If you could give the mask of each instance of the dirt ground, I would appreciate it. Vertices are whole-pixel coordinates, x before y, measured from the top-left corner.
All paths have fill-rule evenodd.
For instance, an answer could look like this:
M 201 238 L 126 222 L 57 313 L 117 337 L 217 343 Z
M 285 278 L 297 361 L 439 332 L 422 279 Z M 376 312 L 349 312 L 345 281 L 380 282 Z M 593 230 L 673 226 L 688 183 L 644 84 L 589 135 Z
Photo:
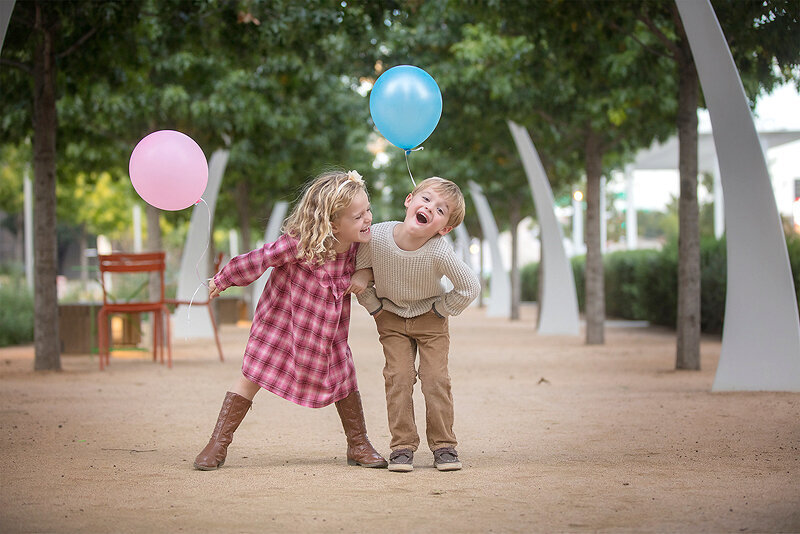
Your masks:
M 209 438 L 225 391 L 237 378 L 248 329 L 226 326 L 222 331 L 226 362 L 219 363 L 213 342 L 174 339 L 175 362 L 172 371 L 138 353 L 115 356 L 107 370 L 100 373 L 95 356 L 62 356 L 63 373 L 33 373 L 32 347 L 0 349 L 0 431 L 5 459 L 0 467 L 0 532 L 192 532 L 800 532 L 800 393 L 710 393 L 721 344 L 716 337 L 703 340 L 701 372 L 674 372 L 675 335 L 667 330 L 609 323 L 605 346 L 585 346 L 582 338 L 540 336 L 535 333 L 535 310 L 526 307 L 521 322 L 487 318 L 483 310 L 472 308 L 451 321 L 452 347 L 450 360 L 463 471 L 442 474 L 432 467 L 432 455 L 423 447 L 417 452 L 414 471 L 408 474 L 346 466 L 344 434 L 333 406 L 318 410 L 300 407 L 262 391 L 236 434 L 225 467 L 213 472 L 194 471 L 191 462 Z M 351 338 L 371 440 L 384 455 L 389 454 L 380 347 L 370 317 L 354 305 Z M 417 421 L 424 433 L 423 401 L 417 385 Z

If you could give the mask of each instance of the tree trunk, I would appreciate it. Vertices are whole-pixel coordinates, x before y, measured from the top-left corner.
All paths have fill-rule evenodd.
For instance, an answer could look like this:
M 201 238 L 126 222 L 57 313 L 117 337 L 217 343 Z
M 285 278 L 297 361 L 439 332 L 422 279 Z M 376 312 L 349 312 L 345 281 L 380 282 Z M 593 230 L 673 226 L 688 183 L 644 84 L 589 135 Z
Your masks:
M 697 112 L 699 89 L 697 73 L 687 38 L 681 25 L 678 29 L 681 39 L 679 43 L 680 52 L 677 56 L 679 75 L 679 85 L 677 126 L 678 130 L 680 187 L 679 212 L 678 293 L 676 369 L 700 370 L 700 323 L 701 313 L 699 211 L 697 195 L 698 179 L 698 127 Z
M 251 250 L 250 222 L 249 199 L 249 190 L 246 182 L 240 180 L 236 185 L 234 190 L 239 220 L 239 224 L 241 235 L 240 251 L 247 252 Z M 248 318 L 252 316 L 254 296 L 254 285 L 252 284 L 243 289 L 243 291 Z
M 34 314 L 35 370 L 61 370 L 56 278 L 57 274 L 56 203 L 56 138 L 57 118 L 55 89 L 56 81 L 56 70 L 52 24 L 45 16 L 49 10 L 37 2 L 35 10 L 35 30 L 37 39 L 34 55 L 34 108 L 33 112 L 34 132 L 33 150 L 34 154 L 34 259 L 35 265 L 34 302 Z
M 513 199 L 509 207 L 509 216 L 511 239 L 511 270 L 510 274 L 511 280 L 511 307 L 510 320 L 520 320 L 521 285 L 519 265 L 519 253 L 518 248 L 519 244 L 518 235 L 518 228 L 520 221 L 520 209 L 519 200 Z
M 601 200 L 602 153 L 598 136 L 588 128 L 585 140 L 585 166 L 587 182 L 587 202 L 585 231 L 586 255 L 585 277 L 586 299 L 585 309 L 586 323 L 586 344 L 604 344 L 604 323 L 605 315 L 603 262 L 601 246 L 601 226 L 603 216 L 600 212 Z

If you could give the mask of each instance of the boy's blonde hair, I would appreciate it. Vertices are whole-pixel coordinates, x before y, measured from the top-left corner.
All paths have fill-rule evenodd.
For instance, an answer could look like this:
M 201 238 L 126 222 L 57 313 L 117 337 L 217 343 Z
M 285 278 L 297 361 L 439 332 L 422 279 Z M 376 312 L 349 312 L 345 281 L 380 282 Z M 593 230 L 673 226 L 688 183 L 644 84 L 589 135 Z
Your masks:
M 449 212 L 448 226 L 455 228 L 463 222 L 465 215 L 465 202 L 463 194 L 458 185 L 451 181 L 440 177 L 430 177 L 419 183 L 410 193 L 414 196 L 425 189 L 432 189 L 444 197 L 448 204 Z
M 298 259 L 317 266 L 334 259 L 336 255 L 334 248 L 336 241 L 333 235 L 332 223 L 343 209 L 347 208 L 359 192 L 367 192 L 364 182 L 357 171 L 352 170 L 348 172 L 336 171 L 323 173 L 308 184 L 300 200 L 284 223 L 283 231 L 298 240 Z

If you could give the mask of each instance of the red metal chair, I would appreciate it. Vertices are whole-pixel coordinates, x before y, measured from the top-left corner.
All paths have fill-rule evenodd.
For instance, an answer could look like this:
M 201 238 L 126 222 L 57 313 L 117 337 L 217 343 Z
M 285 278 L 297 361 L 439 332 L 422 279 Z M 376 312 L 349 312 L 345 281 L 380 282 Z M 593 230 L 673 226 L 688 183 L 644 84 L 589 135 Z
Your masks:
M 155 362 L 158 358 L 160 348 L 160 362 L 164 364 L 164 349 L 166 345 L 168 367 L 171 368 L 172 364 L 169 312 L 166 306 L 164 295 L 165 252 L 151 252 L 147 253 L 117 253 L 98 256 L 101 285 L 103 289 L 103 305 L 98 313 L 98 350 L 101 370 L 109 364 L 110 342 L 109 315 L 119 313 L 153 313 L 153 358 Z M 159 273 L 160 293 L 158 300 L 152 301 L 148 299 L 142 300 L 120 302 L 113 300 L 114 296 L 107 289 L 105 279 L 107 273 Z M 149 276 L 146 281 L 142 287 L 148 284 Z
M 208 310 L 209 315 L 214 334 L 220 361 L 224 362 L 223 353 L 219 336 L 218 329 L 213 311 L 212 304 L 208 297 L 207 292 L 205 300 L 198 300 L 190 301 L 174 299 L 168 299 L 164 302 L 168 304 L 177 306 L 180 305 L 190 305 L 206 306 Z M 219 252 L 217 255 L 214 266 L 214 275 L 219 271 L 223 258 L 223 253 Z

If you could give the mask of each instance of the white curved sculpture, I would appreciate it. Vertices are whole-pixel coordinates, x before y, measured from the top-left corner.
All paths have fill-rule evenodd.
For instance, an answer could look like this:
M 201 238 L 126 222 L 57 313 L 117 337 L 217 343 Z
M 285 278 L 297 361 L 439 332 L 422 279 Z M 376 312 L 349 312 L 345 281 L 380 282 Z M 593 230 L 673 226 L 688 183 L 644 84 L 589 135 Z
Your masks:
M 580 331 L 580 323 L 577 296 L 573 272 L 563 246 L 563 232 L 554 212 L 554 200 L 547 176 L 527 129 L 509 120 L 508 125 L 520 155 L 531 189 L 538 221 L 541 229 L 542 257 L 542 291 L 539 304 L 539 321 L 538 332 L 542 334 L 559 335 L 578 335 Z
M 202 285 L 210 276 L 207 256 L 201 258 L 210 241 L 209 230 L 212 226 L 218 194 L 229 156 L 229 150 L 218 149 L 212 155 L 209 161 L 209 175 L 206 189 L 202 196 L 208 207 L 198 204 L 193 207 L 190 225 L 182 255 L 179 272 L 176 299 L 189 301 L 194 300 L 206 300 L 209 291 Z M 177 307 L 172 317 L 172 325 L 174 336 L 185 338 L 212 338 L 214 334 L 208 311 L 205 307 L 182 305 Z
M 9 0 L 4 2 L 0 2 L 0 50 L 2 50 L 4 40 L 16 0 Z
M 800 391 L 800 325 L 793 281 L 786 246 L 763 152 L 738 73 L 709 0 L 675 0 L 692 50 L 710 115 L 724 193 L 727 240 L 727 295 L 721 354 L 713 386 L 714 391 L 738 390 L 763 391 Z
M 278 201 L 274 206 L 267 225 L 264 236 L 264 243 L 270 243 L 276 241 L 280 235 L 280 230 L 288 209 L 288 203 L 284 201 Z M 264 290 L 267 281 L 270 275 L 272 268 L 270 267 L 254 284 L 253 289 L 252 310 L 253 316 L 260 297 Z
M 489 284 L 490 292 L 489 302 L 487 310 L 487 317 L 510 317 L 511 309 L 511 288 L 509 272 L 504 267 L 498 243 L 499 234 L 497 226 L 488 203 L 479 185 L 473 181 L 469 181 L 468 185 L 472 195 L 478 215 L 484 239 L 489 245 L 491 254 L 492 268 Z
M 454 248 L 459 258 L 472 268 L 472 264 L 469 249 L 470 245 L 470 237 L 466 229 L 462 223 L 454 229 L 456 237 Z

